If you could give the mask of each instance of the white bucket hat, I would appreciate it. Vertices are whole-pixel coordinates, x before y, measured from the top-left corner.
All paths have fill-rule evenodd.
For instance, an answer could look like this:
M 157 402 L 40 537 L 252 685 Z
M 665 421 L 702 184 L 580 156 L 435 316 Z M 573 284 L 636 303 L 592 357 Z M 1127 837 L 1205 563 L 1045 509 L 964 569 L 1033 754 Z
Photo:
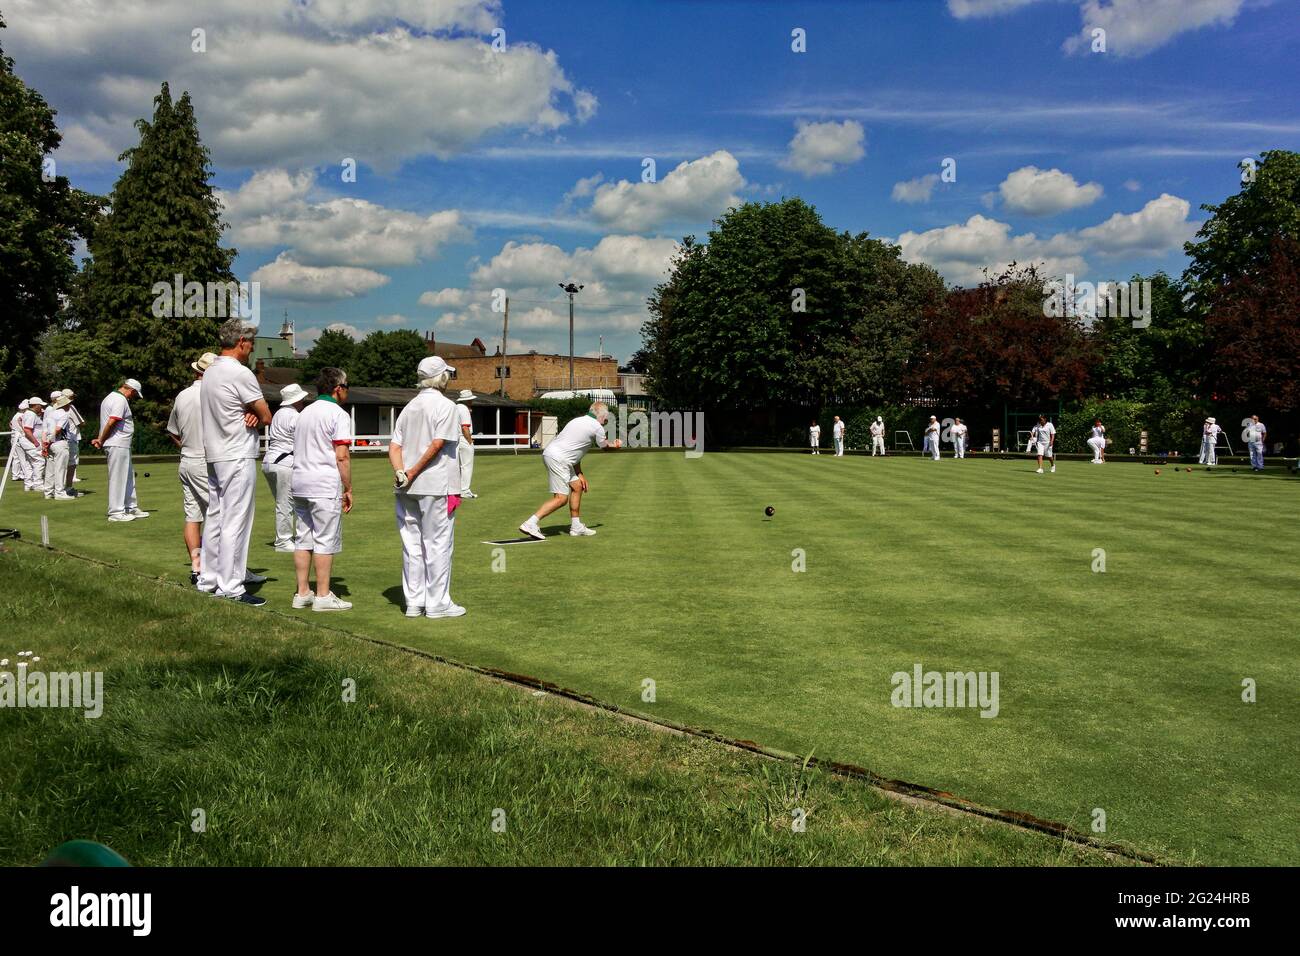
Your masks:
M 1216 422 L 1215 418 L 1214 417 L 1210 417 L 1206 419 L 1206 423 L 1209 424 L 1215 424 Z
M 461 390 L 456 400 L 458 402 L 468 402 L 476 399 L 476 397 L 471 390 Z
M 60 392 L 53 403 L 53 407 L 57 409 L 62 409 L 72 404 L 72 399 Z
M 200 373 L 205 372 L 218 358 L 217 354 L 210 352 L 205 352 L 194 362 L 190 363 L 193 370 Z
M 293 405 L 307 398 L 309 393 L 296 383 L 291 383 L 282 389 L 281 396 L 280 406 L 285 407 Z

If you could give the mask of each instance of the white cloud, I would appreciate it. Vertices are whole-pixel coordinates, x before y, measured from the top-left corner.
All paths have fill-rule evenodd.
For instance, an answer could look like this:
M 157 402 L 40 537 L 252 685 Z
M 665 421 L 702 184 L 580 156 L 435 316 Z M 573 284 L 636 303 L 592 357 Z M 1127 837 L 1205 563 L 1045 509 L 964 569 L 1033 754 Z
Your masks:
M 398 326 L 406 324 L 408 320 L 405 316 L 398 314 L 389 314 L 385 315 L 377 316 L 375 320 L 378 325 L 387 327 Z
M 626 180 L 600 185 L 595 191 L 590 213 L 593 219 L 608 228 L 623 232 L 647 231 L 667 223 L 707 221 L 741 201 L 735 193 L 746 185 L 735 157 L 724 149 L 707 156 L 681 163 L 658 181 L 633 183 Z
M 463 289 L 451 288 L 445 288 L 437 292 L 429 291 L 422 293 L 418 300 L 419 304 L 435 308 L 458 307 L 463 306 L 466 302 L 466 297 Z
M 1123 185 L 1125 189 L 1131 192 L 1138 192 L 1141 188 L 1141 183 L 1134 179 L 1129 179 L 1124 182 Z
M 1094 29 L 1100 28 L 1106 30 L 1106 51 L 1121 56 L 1140 56 L 1166 44 L 1180 34 L 1210 26 L 1231 26 L 1246 0 L 1106 0 L 1085 0 L 1081 7 L 1082 26 L 1078 34 L 1065 40 L 1063 47 L 1068 53 L 1089 52 L 1092 47 Z
M 288 253 L 282 253 L 273 261 L 253 271 L 251 279 L 261 284 L 262 292 L 300 301 L 318 301 L 353 298 L 389 283 L 389 277 L 369 269 L 344 266 L 319 267 L 301 264 L 291 258 Z
M 890 196 L 894 201 L 908 203 L 917 203 L 928 202 L 931 198 L 934 189 L 940 180 L 939 174 L 928 174 L 914 179 L 895 183 Z
M 798 122 L 796 134 L 790 142 L 788 155 L 778 163 L 784 168 L 791 169 L 809 177 L 830 174 L 838 166 L 859 161 L 865 154 L 863 125 L 855 120 L 846 120 L 842 122 Z
M 324 329 L 317 327 L 311 327 L 295 330 L 296 347 L 300 350 L 309 350 L 324 331 L 341 331 L 345 333 L 355 341 L 360 341 L 365 335 L 356 326 L 341 322 L 329 323 Z
M 981 215 L 973 215 L 967 221 L 921 232 L 904 232 L 898 239 L 904 260 L 931 264 L 949 281 L 969 286 L 981 281 L 985 267 L 994 275 L 1013 261 L 1022 265 L 1037 264 L 1044 275 L 1088 275 L 1090 257 L 1124 254 L 1136 257 L 1155 257 L 1180 249 L 1183 242 L 1194 234 L 1198 224 L 1186 220 L 1191 208 L 1188 201 L 1166 194 L 1131 214 L 1116 214 L 1099 225 L 1039 238 L 1034 232 L 1014 235 L 1009 224 Z
M 999 191 L 1004 205 L 1008 210 L 1033 216 L 1049 215 L 1091 204 L 1103 195 L 1103 187 L 1096 182 L 1079 185 L 1073 176 L 1058 169 L 1043 170 L 1031 165 L 1014 171 L 1000 184 Z
M 502 20 L 499 0 L 317 0 L 309 5 L 289 0 L 207 0 L 201 5 L 110 0 L 16 0 L 5 39 L 5 52 L 25 64 L 25 77 L 58 108 L 73 150 L 100 140 L 90 154 L 115 153 L 135 140 L 134 120 L 148 114 L 161 82 L 169 79 L 174 95 L 191 90 L 205 140 L 218 164 L 240 167 L 271 165 L 303 166 L 353 157 L 362 165 L 389 170 L 408 158 L 432 154 L 446 159 L 501 131 L 552 131 L 589 118 L 597 108 L 596 98 L 568 79 L 555 54 L 514 35 L 503 51 L 493 51 L 488 34 Z M 191 30 L 206 29 L 206 52 L 191 51 Z
M 1006 13 L 1040 1 L 1038 0 L 948 0 L 948 8 L 951 14 L 960 19 L 992 16 Z
M 436 256 L 445 244 L 465 240 L 471 235 L 457 211 L 439 211 L 426 216 L 389 208 L 361 199 L 323 197 L 315 201 L 309 198 L 316 185 L 313 171 L 291 174 L 282 168 L 258 171 L 234 192 L 218 192 L 218 198 L 223 202 L 235 245 L 241 248 L 287 247 L 295 261 L 318 265 L 401 266 Z

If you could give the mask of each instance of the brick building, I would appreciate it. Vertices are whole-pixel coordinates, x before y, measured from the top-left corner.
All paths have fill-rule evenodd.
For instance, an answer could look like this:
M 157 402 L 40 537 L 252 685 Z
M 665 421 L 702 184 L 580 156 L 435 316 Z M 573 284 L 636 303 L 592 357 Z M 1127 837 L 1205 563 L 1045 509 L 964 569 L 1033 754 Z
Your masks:
M 453 388 L 488 394 L 500 394 L 500 369 L 505 368 L 507 397 L 518 400 L 527 400 L 548 392 L 569 389 L 569 360 L 567 355 L 541 354 L 534 352 L 501 356 L 499 346 L 491 356 L 480 338 L 476 338 L 468 345 L 437 341 L 433 332 L 426 332 L 425 339 L 430 353 L 441 356 L 457 369 Z M 601 388 L 620 391 L 620 379 L 617 364 L 612 357 L 594 358 L 574 356 L 574 379 L 576 389 Z

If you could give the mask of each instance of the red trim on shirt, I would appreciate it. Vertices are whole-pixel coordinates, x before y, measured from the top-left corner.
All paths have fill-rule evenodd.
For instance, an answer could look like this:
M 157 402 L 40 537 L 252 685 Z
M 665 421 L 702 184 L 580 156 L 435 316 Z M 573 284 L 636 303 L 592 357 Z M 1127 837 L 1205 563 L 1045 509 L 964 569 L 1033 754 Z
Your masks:
M 347 440 L 333 440 L 333 446 L 348 445 L 352 444 L 350 439 L 349 439 Z

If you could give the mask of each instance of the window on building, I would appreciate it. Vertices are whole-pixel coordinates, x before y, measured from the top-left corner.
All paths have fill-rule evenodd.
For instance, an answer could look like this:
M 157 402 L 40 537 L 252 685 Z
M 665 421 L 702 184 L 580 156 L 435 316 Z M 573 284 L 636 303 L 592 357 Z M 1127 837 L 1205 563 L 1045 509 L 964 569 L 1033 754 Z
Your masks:
M 496 371 L 496 376 L 498 379 L 503 378 L 510 378 L 510 366 L 497 366 Z

